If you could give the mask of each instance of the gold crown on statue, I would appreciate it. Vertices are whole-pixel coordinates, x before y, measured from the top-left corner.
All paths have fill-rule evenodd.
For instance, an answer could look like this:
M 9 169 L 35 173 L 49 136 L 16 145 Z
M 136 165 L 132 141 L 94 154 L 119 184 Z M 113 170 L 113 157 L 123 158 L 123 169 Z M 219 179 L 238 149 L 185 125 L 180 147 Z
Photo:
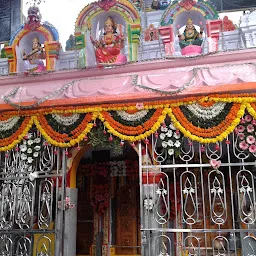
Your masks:
M 32 42 L 36 42 L 39 43 L 39 38 L 37 36 L 33 38 Z
M 189 25 L 193 24 L 193 20 L 190 18 L 188 18 L 187 21 L 187 25 Z
M 114 21 L 111 17 L 108 17 L 106 21 L 105 20 L 105 25 L 110 24 L 115 30 L 116 28 L 117 27 L 115 22 Z

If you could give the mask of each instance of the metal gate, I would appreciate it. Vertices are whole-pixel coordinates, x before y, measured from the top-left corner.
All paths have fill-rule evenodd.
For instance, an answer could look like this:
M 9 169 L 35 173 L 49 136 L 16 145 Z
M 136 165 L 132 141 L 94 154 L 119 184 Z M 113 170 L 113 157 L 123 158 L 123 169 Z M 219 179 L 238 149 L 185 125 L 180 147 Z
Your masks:
M 249 256 L 256 255 L 256 222 L 255 183 L 256 177 L 255 160 L 256 154 L 249 152 L 248 148 L 242 151 L 238 132 L 232 134 L 221 143 L 204 145 L 179 136 L 180 146 L 177 142 L 177 152 L 168 146 L 168 141 L 173 147 L 173 143 L 166 140 L 161 140 L 161 136 L 152 136 L 151 143 L 140 144 L 140 195 L 141 221 L 142 255 L 168 256 L 173 255 L 240 255 Z
M 15 148 L 0 154 L 0 255 L 9 256 L 28 256 L 32 255 L 41 256 L 58 256 L 63 254 L 63 232 L 65 188 L 66 160 L 67 157 L 65 149 L 56 148 L 45 141 L 38 131 L 34 130 L 27 134 L 21 143 L 16 146 Z

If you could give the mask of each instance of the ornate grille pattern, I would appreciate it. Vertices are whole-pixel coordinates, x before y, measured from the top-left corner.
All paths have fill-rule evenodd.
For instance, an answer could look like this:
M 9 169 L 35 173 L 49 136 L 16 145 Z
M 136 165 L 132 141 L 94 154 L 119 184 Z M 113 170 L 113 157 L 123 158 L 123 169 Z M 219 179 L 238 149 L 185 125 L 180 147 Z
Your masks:
M 11 256 L 26 256 L 35 255 L 46 256 L 61 255 L 63 227 L 56 224 L 63 223 L 63 213 L 65 193 L 66 153 L 64 149 L 55 148 L 47 143 L 38 132 L 33 132 L 28 134 L 24 140 L 12 150 L 0 154 L 0 255 Z
M 168 154 L 168 148 L 162 146 L 159 136 L 152 136 L 152 144 L 140 145 L 140 179 L 142 250 L 142 255 L 168 256 L 173 255 L 214 255 L 218 256 L 225 255 L 240 255 L 247 256 L 256 255 L 256 214 L 255 185 L 256 175 L 255 160 L 256 154 L 241 150 L 238 145 L 239 141 L 235 132 L 221 143 L 204 145 L 191 141 L 184 137 L 178 154 Z M 144 202 L 151 202 L 149 207 Z

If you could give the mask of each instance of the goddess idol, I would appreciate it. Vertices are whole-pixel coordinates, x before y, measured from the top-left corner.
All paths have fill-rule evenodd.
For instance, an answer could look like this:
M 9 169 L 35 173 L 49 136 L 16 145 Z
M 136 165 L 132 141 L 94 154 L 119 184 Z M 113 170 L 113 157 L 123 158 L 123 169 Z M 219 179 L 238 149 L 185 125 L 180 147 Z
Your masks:
M 95 53 L 98 65 L 123 64 L 127 62 L 126 56 L 120 53 L 124 46 L 124 35 L 120 33 L 119 35 L 117 32 L 117 26 L 113 19 L 110 17 L 108 17 L 104 25 L 104 33 L 102 37 L 98 40 L 94 40 L 91 34 L 91 38 L 92 44 L 94 45 L 95 49 Z
M 200 28 L 200 32 L 198 32 L 193 24 L 193 22 L 191 18 L 188 18 L 186 26 L 183 34 L 178 34 L 180 48 L 181 48 L 183 52 L 181 53 L 184 55 L 183 53 L 185 49 L 185 47 L 190 46 L 194 46 L 190 48 L 192 51 L 196 51 L 199 53 L 203 52 L 202 51 L 201 46 L 203 41 L 202 36 L 203 32 L 203 28 Z
M 39 41 L 39 39 L 40 38 L 36 37 L 32 40 L 32 51 L 28 54 L 27 55 L 24 49 L 23 54 L 23 58 L 25 67 L 27 71 L 32 71 L 38 72 L 45 71 L 46 69 L 46 67 L 44 65 L 43 59 L 45 59 L 45 54 L 44 50 Z

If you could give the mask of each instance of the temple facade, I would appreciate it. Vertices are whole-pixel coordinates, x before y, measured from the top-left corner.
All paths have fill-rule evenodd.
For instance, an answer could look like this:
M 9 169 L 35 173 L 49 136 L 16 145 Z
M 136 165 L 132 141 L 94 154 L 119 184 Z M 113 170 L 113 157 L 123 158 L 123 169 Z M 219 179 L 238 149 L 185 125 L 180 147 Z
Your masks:
M 256 11 L 243 13 L 239 25 L 235 25 L 227 16 L 222 19 L 210 1 L 198 0 L 165 1 L 151 0 L 103 0 L 89 4 L 82 9 L 75 22 L 74 34 L 69 37 L 66 46 L 60 44 L 58 30 L 50 23 L 43 20 L 39 7 L 34 5 L 29 8 L 26 21 L 18 27 L 3 50 L 0 62 L 0 173 L 0 255 L 63 256 L 89 256 L 140 255 L 147 256 L 224 255 L 247 256 L 256 255 L 256 193 L 255 189 L 256 123 Z

